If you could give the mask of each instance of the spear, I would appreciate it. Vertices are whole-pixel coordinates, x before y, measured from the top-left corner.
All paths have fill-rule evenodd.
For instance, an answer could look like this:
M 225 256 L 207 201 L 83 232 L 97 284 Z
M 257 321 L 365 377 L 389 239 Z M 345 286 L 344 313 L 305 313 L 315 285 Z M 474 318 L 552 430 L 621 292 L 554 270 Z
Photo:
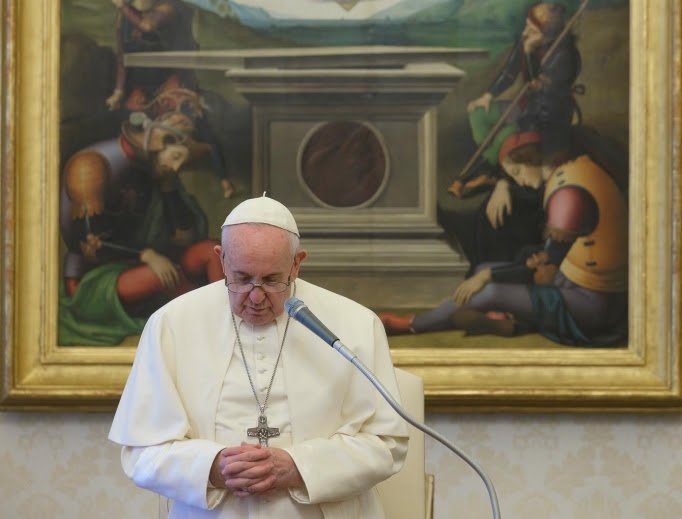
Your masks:
M 113 249 L 139 256 L 142 254 L 142 250 L 129 247 L 105 241 L 100 239 L 100 243 L 102 247 Z M 89 234 L 94 234 L 91 227 L 88 211 L 88 207 L 86 202 L 86 206 L 85 219 L 86 229 Z M 182 268 L 178 263 L 172 262 L 174 266 L 179 270 Z

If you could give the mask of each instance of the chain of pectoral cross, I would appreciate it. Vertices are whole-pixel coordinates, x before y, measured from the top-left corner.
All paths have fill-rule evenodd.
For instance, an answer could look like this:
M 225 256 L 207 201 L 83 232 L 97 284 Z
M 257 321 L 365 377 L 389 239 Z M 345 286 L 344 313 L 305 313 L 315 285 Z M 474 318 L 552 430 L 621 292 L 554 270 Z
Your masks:
M 236 322 L 234 314 L 232 311 L 232 320 L 245 369 L 249 382 L 259 410 L 258 422 L 256 427 L 247 429 L 247 435 L 250 437 L 257 437 L 261 446 L 268 446 L 268 439 L 272 437 L 276 437 L 280 435 L 279 428 L 269 427 L 265 411 L 280 359 L 285 341 L 291 317 L 288 317 L 278 355 L 273 371 L 263 404 L 261 405 L 248 367 Z M 294 296 L 295 294 L 295 284 L 294 286 Z

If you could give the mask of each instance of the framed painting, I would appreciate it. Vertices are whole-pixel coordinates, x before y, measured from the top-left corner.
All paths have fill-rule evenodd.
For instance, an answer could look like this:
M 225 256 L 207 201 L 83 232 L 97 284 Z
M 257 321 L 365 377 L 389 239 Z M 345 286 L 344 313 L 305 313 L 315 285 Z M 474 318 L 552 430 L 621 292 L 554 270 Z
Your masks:
M 395 364 L 424 378 L 428 411 L 675 411 L 680 409 L 680 145 L 681 23 L 680 1 L 570 0 L 553 4 L 499 0 L 472 3 L 450 0 L 313 1 L 282 7 L 277 2 L 181 0 L 113 0 L 105 2 L 14 0 L 3 3 L 2 162 L 2 409 L 61 410 L 112 410 L 121 394 L 146 317 L 164 301 L 212 279 L 208 256 L 225 215 L 240 201 L 265 191 L 292 209 L 309 253 L 301 277 L 362 302 L 383 317 Z M 619 273 L 592 291 L 618 294 L 601 300 L 608 316 L 621 309 L 607 332 L 572 342 L 524 320 L 493 305 L 485 309 L 486 329 L 459 324 L 447 313 L 448 326 L 409 332 L 418 317 L 458 298 L 487 265 L 523 248 L 525 234 L 482 231 L 481 220 L 496 229 L 520 214 L 543 220 L 518 226 L 535 244 L 548 242 L 550 191 L 558 163 L 541 179 L 546 198 L 532 202 L 545 211 L 521 213 L 522 200 L 487 211 L 496 189 L 516 183 L 538 195 L 543 191 L 516 178 L 505 160 L 515 156 L 506 144 L 512 138 L 565 152 L 564 138 L 585 144 L 580 153 L 607 173 L 614 197 L 593 187 L 594 176 L 582 178 L 581 191 L 598 192 L 579 214 L 597 214 L 606 240 Z M 550 107 L 549 127 L 539 125 L 548 104 L 532 113 L 533 94 L 566 82 L 566 96 Z M 540 54 L 530 47 L 534 35 L 548 46 Z M 182 274 L 167 285 L 160 281 L 170 271 Z M 581 237 L 589 246 L 597 224 Z M 144 180 L 129 180 L 129 173 L 145 173 Z M 548 62 L 564 59 L 552 74 Z M 510 326 L 520 333 L 499 334 Z M 523 261 L 542 252 L 535 248 Z

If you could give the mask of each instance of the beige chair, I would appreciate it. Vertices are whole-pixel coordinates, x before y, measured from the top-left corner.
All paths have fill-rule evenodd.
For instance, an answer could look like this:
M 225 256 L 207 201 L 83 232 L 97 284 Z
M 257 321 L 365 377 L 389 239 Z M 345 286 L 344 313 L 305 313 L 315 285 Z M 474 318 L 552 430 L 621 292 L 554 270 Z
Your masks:
M 425 473 L 425 452 L 424 433 L 418 429 L 408 424 L 410 437 L 408 453 L 404 467 L 400 472 L 378 485 L 379 494 L 384 508 L 386 519 L 433 519 L 433 499 L 434 477 Z M 418 421 L 423 423 L 424 417 L 424 391 L 422 379 L 408 372 L 395 368 L 402 406 L 408 414 Z M 165 519 L 168 515 L 170 507 L 169 499 L 159 495 L 159 519 Z
M 410 437 L 407 458 L 403 469 L 397 474 L 377 486 L 387 519 L 433 519 L 433 499 L 434 477 L 425 473 L 425 453 L 424 432 L 408 424 Z M 424 420 L 424 388 L 422 379 L 406 371 L 396 368 L 395 370 L 403 409 L 421 424 Z

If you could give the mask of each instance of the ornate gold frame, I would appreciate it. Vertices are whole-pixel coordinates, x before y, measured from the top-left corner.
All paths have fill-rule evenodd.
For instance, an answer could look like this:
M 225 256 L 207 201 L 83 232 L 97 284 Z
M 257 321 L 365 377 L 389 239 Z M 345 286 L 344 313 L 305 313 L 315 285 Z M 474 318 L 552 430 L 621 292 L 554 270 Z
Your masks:
M 395 364 L 423 377 L 429 411 L 495 410 L 541 410 L 644 411 L 679 410 L 682 399 L 680 380 L 681 235 L 680 132 L 682 128 L 681 65 L 682 1 L 640 0 L 631 2 L 631 157 L 630 347 L 621 349 L 451 349 L 395 349 Z M 0 405 L 5 409 L 69 409 L 110 410 L 116 404 L 136 350 L 133 343 L 115 347 L 58 347 L 56 342 L 58 255 L 58 147 L 59 3 L 36 0 L 8 0 L 2 3 L 2 182 L 1 186 L 3 254 L 0 275 L 4 289 L 1 296 L 2 383 Z

